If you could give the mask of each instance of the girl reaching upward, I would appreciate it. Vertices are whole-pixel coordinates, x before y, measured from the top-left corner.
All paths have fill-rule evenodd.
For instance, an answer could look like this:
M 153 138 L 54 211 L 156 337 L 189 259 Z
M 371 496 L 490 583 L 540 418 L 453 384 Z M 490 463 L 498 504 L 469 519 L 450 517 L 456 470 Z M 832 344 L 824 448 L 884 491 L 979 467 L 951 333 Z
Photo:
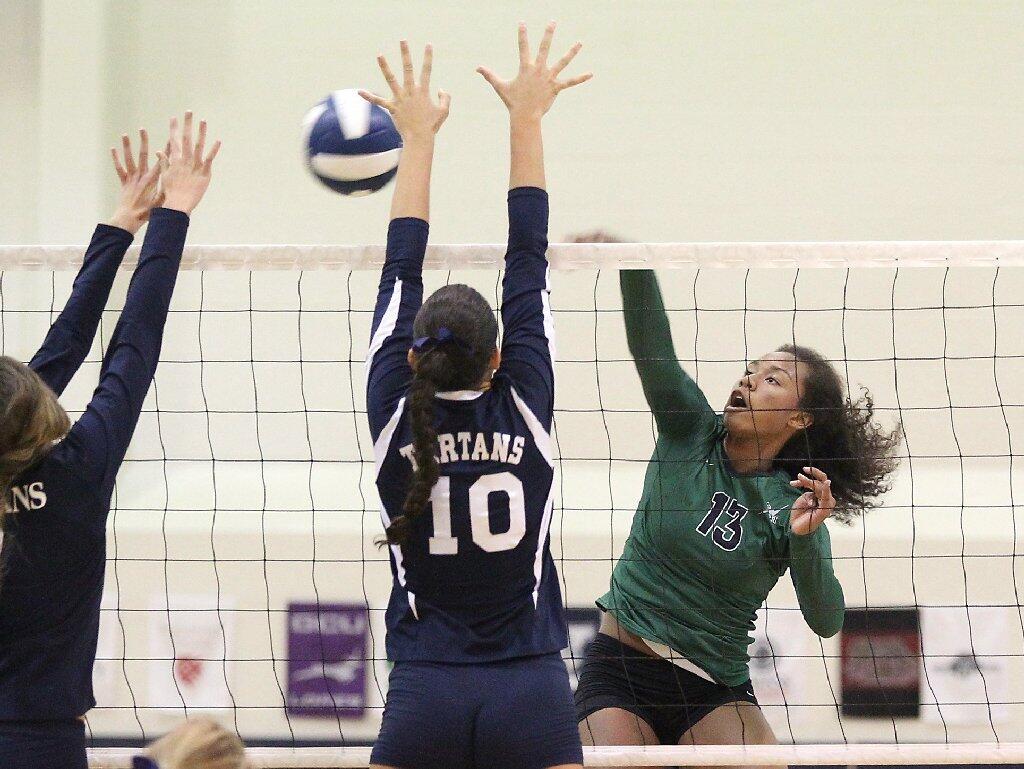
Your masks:
M 149 168 L 146 133 L 137 164 L 126 136 L 123 159 L 114 158 L 122 186 L 120 206 L 109 224 L 98 226 L 67 304 L 29 365 L 0 356 L 0 511 L 4 536 L 0 559 L 0 765 L 8 769 L 86 769 L 83 715 L 95 704 L 92 686 L 106 558 L 105 545 L 106 522 L 116 475 L 126 452 L 158 362 L 163 331 L 191 213 L 207 189 L 219 142 L 205 155 L 206 124 L 200 123 L 197 143 L 193 146 L 192 113 L 186 113 L 182 132 L 172 119 L 169 156 L 158 152 L 159 163 Z M 138 265 L 102 363 L 98 385 L 83 415 L 73 425 L 57 399 L 83 361 L 90 348 L 117 269 L 133 236 L 147 218 L 149 224 Z
M 535 59 L 530 55 L 525 26 L 519 26 L 520 68 L 515 79 L 505 82 L 484 67 L 479 70 L 509 108 L 511 141 L 508 247 L 502 293 L 503 344 L 497 348 L 497 321 L 485 298 L 466 285 L 448 285 L 422 301 L 422 266 L 427 238 L 429 183 L 435 133 L 448 115 L 448 96 L 440 92 L 438 104 L 428 94 L 432 53 L 428 46 L 418 84 L 406 43 L 402 44 L 404 80 L 400 85 L 382 57 L 379 61 L 393 98 L 365 97 L 390 111 L 404 140 L 368 357 L 367 407 L 377 462 L 377 481 L 393 574 L 393 589 L 386 616 L 388 657 L 394 661 L 381 730 L 370 761 L 374 766 L 532 768 L 582 765 L 582 755 L 567 674 L 559 652 L 567 643 L 561 596 L 548 542 L 552 508 L 553 467 L 550 432 L 553 412 L 552 324 L 548 301 L 546 248 L 548 211 L 540 122 L 560 91 L 589 78 L 582 76 L 563 81 L 557 78 L 579 50 L 579 43 L 552 66 L 546 61 L 555 25 L 548 26 Z

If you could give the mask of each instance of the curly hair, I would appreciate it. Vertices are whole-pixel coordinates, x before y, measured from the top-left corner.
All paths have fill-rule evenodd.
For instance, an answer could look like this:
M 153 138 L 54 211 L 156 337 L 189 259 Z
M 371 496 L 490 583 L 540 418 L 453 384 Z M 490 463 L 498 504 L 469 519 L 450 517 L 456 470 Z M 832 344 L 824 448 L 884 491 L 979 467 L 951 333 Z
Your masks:
M 451 284 L 436 291 L 424 302 L 414 321 L 414 337 L 437 337 L 443 327 L 450 332 L 454 339 L 433 346 L 416 355 L 413 378 L 407 394 L 407 406 L 413 437 L 414 475 L 403 506 L 403 514 L 392 519 L 379 545 L 402 545 L 407 541 L 412 522 L 424 511 L 440 472 L 436 451 L 437 434 L 434 425 L 434 396 L 439 391 L 477 388 L 485 374 L 497 341 L 497 322 L 493 311 L 484 297 L 473 288 L 462 284 Z
M 794 478 L 807 464 L 819 468 L 828 475 L 836 502 L 834 518 L 845 524 L 877 505 L 876 499 L 891 488 L 891 475 L 899 464 L 895 451 L 902 440 L 902 427 L 899 423 L 893 430 L 887 430 L 875 420 L 873 399 L 865 387 L 856 401 L 846 395 L 843 380 L 830 363 L 817 351 L 803 346 L 788 344 L 779 347 L 777 351 L 791 353 L 797 361 L 807 366 L 809 374 L 802 382 L 803 393 L 798 407 L 813 416 L 813 422 L 786 443 L 775 458 L 774 465 Z

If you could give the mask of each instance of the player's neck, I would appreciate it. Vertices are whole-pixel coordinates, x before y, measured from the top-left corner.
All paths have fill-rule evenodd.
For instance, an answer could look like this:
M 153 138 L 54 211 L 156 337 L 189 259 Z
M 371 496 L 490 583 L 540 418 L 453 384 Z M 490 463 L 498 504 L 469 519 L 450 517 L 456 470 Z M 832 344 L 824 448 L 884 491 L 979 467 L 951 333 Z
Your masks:
M 735 436 L 727 433 L 723 443 L 724 450 L 734 472 L 741 474 L 763 473 L 771 470 L 775 458 L 781 448 L 781 443 L 777 444 L 769 439 L 755 434 L 747 436 Z

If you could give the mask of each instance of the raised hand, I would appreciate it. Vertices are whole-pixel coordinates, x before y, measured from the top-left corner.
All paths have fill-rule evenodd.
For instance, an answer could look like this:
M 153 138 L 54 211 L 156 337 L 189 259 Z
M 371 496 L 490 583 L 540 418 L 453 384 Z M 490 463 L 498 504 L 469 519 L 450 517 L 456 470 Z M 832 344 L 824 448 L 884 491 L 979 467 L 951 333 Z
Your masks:
M 552 66 L 548 66 L 548 57 L 556 24 L 552 21 L 547 26 L 535 58 L 531 58 L 529 43 L 525 23 L 520 23 L 518 29 L 520 66 L 517 76 L 511 80 L 503 80 L 487 67 L 478 67 L 477 71 L 488 81 L 514 117 L 539 118 L 549 110 L 558 94 L 565 89 L 578 85 L 591 79 L 593 73 L 588 73 L 563 80 L 557 78 L 575 57 L 582 47 L 582 43 L 578 42 Z
M 213 162 L 219 151 L 222 142 L 216 141 L 208 153 L 204 155 L 207 135 L 207 123 L 200 120 L 197 140 L 193 143 L 193 113 L 187 110 L 180 133 L 177 118 L 172 117 L 170 121 L 170 138 L 165 151 L 157 153 L 162 171 L 161 182 L 165 196 L 164 206 L 190 214 L 202 199 L 210 183 Z
M 126 134 L 122 136 L 122 152 L 120 156 L 116 147 L 111 149 L 114 167 L 121 184 L 121 192 L 116 210 L 107 223 L 133 233 L 137 232 L 148 219 L 152 208 L 162 205 L 163 195 L 159 184 L 160 168 L 159 163 L 150 168 L 149 161 L 148 132 L 144 129 L 140 129 L 140 146 L 137 162 L 133 152 L 130 137 Z
M 794 503 L 791 509 L 790 526 L 793 533 L 799 536 L 805 536 L 812 533 L 834 512 L 835 500 L 832 495 L 830 486 L 831 482 L 823 471 L 813 467 L 803 467 L 804 473 L 799 473 L 796 479 L 789 482 L 792 487 L 806 490 Z
M 413 65 L 408 43 L 404 39 L 400 44 L 403 67 L 403 81 L 400 86 L 384 55 L 377 56 L 379 67 L 392 93 L 390 100 L 363 90 L 359 91 L 360 96 L 390 113 L 404 142 L 408 143 L 420 137 L 431 138 L 435 135 L 448 116 L 451 96 L 441 89 L 437 93 L 437 103 L 431 98 L 430 83 L 433 53 L 431 44 L 425 47 L 419 83 L 415 82 Z

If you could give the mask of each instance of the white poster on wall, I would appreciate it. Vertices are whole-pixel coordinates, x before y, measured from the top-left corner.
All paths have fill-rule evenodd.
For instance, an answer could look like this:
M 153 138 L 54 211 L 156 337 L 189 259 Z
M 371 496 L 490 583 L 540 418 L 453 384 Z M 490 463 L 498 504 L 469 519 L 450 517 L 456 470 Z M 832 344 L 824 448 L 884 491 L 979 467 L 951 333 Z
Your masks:
M 758 612 L 753 635 L 753 642 L 749 647 L 751 680 L 756 697 L 767 715 L 787 704 L 797 704 L 803 701 L 805 672 L 801 666 L 807 662 L 808 650 L 808 631 L 800 612 L 794 609 L 768 608 L 763 607 Z
M 922 684 L 922 717 L 929 722 L 952 724 L 988 724 L 1006 720 L 1009 689 L 1007 655 L 1019 654 L 1021 631 L 1010 632 L 1006 607 L 965 607 L 924 607 L 921 611 L 924 674 Z
M 231 708 L 232 702 L 227 683 L 232 676 L 226 639 L 232 637 L 231 628 L 233 613 L 229 611 L 217 611 L 217 596 L 213 594 L 199 595 L 171 595 L 168 604 L 162 596 L 154 600 L 149 620 L 150 648 L 152 661 L 148 666 L 149 673 L 148 700 L 150 707 L 181 712 L 184 707 L 197 710 Z M 221 610 L 231 608 L 221 596 L 220 605 Z
M 117 698 L 118 683 L 124 681 L 124 672 L 122 666 L 123 647 L 121 630 L 116 611 L 119 602 L 116 591 L 106 589 L 102 597 L 96 659 L 93 669 L 93 687 L 97 704 L 101 707 L 114 705 Z

